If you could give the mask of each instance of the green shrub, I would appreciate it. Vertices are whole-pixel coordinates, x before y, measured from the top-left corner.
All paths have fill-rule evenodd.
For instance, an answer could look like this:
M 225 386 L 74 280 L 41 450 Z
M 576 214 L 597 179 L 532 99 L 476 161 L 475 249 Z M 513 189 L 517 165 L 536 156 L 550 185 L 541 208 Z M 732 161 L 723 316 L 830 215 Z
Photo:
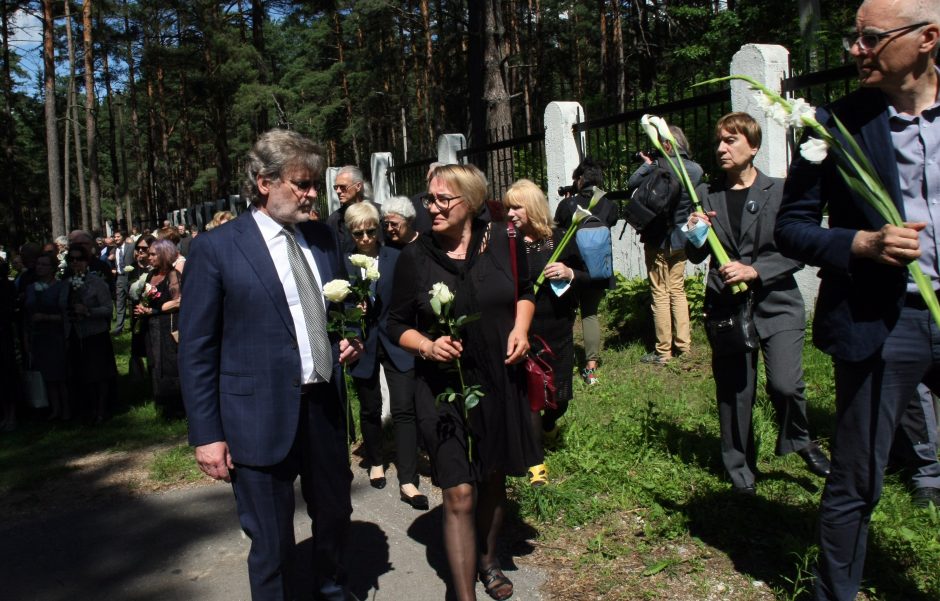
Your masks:
M 615 273 L 615 287 L 607 293 L 604 310 L 609 330 L 617 331 L 623 340 L 650 340 L 653 334 L 651 313 L 650 312 L 651 297 L 648 279 L 644 278 L 627 279 L 621 273 Z M 693 322 L 700 322 L 703 314 L 705 286 L 703 277 L 692 277 L 685 280 L 685 289 L 689 307 L 690 316 Z

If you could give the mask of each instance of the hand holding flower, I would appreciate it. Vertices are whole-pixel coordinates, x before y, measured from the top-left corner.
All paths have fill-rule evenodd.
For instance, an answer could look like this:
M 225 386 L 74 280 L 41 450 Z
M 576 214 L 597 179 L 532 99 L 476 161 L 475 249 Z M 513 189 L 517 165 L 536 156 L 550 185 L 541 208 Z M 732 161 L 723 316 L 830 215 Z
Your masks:
M 463 351 L 463 347 L 460 341 L 449 336 L 442 336 L 436 339 L 432 339 L 429 344 L 423 344 L 422 352 L 425 358 L 440 362 L 449 362 L 460 359 Z
M 545 277 L 551 280 L 572 280 L 574 276 L 573 270 L 563 263 L 559 262 L 553 262 L 546 265 L 543 271 Z
M 342 339 L 339 343 L 339 363 L 346 364 L 356 362 L 364 351 L 364 346 L 361 340 L 357 337 L 349 339 Z
M 719 271 L 726 285 L 731 286 L 740 283 L 750 282 L 758 279 L 759 275 L 757 271 L 752 266 L 746 265 L 737 261 L 731 261 L 719 267 Z
M 851 250 L 854 255 L 871 259 L 886 264 L 899 267 L 904 267 L 921 256 L 918 235 L 928 224 L 921 222 L 910 223 L 905 222 L 903 227 L 887 224 L 877 231 L 858 231 L 853 240 Z

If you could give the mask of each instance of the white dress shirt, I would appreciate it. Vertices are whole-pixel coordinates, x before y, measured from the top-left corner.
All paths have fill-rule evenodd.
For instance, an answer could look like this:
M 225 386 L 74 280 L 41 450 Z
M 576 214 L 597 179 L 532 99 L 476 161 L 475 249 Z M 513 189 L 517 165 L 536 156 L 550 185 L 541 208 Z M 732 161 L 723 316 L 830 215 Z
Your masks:
M 252 206 L 252 215 L 260 230 L 276 269 L 278 277 L 283 287 L 294 325 L 302 367 L 301 382 L 306 383 L 316 383 L 325 381 L 315 373 L 310 341 L 297 288 L 292 270 L 290 266 L 285 236 L 281 233 L 284 228 L 269 216 Z M 312 253 L 303 235 L 297 230 L 295 238 L 303 256 L 309 265 L 320 290 L 323 290 L 323 282 Z M 319 300 L 323 303 L 322 295 Z

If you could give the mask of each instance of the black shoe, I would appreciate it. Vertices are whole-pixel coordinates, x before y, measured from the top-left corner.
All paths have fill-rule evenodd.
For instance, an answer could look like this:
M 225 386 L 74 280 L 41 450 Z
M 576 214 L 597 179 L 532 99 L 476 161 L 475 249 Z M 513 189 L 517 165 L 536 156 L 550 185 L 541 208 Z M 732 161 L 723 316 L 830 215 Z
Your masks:
M 369 482 L 372 487 L 378 489 L 384 489 L 387 483 L 386 476 L 375 478 L 370 478 Z
M 831 466 L 829 458 L 826 456 L 815 442 L 811 443 L 797 452 L 806 464 L 809 471 L 817 476 L 825 478 L 830 474 Z
M 756 485 L 749 485 L 747 486 L 735 486 L 732 488 L 732 492 L 737 495 L 753 497 L 756 496 Z
M 912 505 L 919 508 L 928 508 L 930 503 L 933 503 L 936 508 L 940 509 L 940 488 L 932 487 L 925 487 L 921 488 L 917 488 L 912 495 Z
M 410 497 L 403 492 L 400 492 L 400 497 L 402 501 L 417 510 L 429 510 L 429 502 L 428 497 L 422 494 L 416 494 Z
M 666 365 L 670 360 L 661 356 L 654 352 L 641 356 L 640 362 L 646 364 L 662 365 Z

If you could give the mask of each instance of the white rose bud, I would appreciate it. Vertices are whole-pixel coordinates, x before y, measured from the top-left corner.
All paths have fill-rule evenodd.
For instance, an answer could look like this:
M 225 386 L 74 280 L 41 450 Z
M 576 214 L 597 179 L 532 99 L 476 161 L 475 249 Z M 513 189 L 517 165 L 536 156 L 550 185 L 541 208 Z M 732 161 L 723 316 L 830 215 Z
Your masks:
M 430 293 L 432 298 L 435 298 L 443 305 L 450 303 L 455 297 L 444 282 L 439 282 L 434 284 Z
M 367 268 L 365 278 L 371 281 L 375 281 L 379 279 L 380 273 L 378 267 L 378 263 L 376 260 L 372 265 Z
M 351 265 L 362 268 L 368 268 L 374 260 L 373 258 L 363 254 L 352 254 L 349 258 Z
M 326 299 L 332 302 L 340 302 L 344 301 L 351 291 L 349 282 L 342 279 L 334 279 L 323 286 L 323 294 Z
M 823 162 L 827 156 L 828 152 L 828 144 L 823 140 L 818 138 L 810 137 L 805 142 L 800 145 L 800 151 L 802 156 L 807 160 L 816 164 Z
M 129 273 L 133 271 L 135 267 L 131 266 L 126 266 L 122 269 L 125 273 Z

